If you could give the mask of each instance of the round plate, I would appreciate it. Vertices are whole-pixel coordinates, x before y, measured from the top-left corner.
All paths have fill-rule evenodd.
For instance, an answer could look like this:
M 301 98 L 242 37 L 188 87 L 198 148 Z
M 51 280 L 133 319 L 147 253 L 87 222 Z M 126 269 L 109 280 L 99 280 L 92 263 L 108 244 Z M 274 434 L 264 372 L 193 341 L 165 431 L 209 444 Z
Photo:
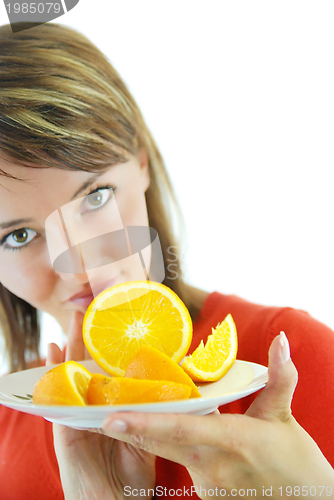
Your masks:
M 268 379 L 268 369 L 262 365 L 244 361 L 236 360 L 232 367 L 224 377 L 217 382 L 197 384 L 202 397 L 170 402 L 120 405 L 86 406 L 49 406 L 32 404 L 32 393 L 37 382 L 51 367 L 41 367 L 6 375 L 0 379 L 0 404 L 16 410 L 42 417 L 49 421 L 77 428 L 100 428 L 104 419 L 112 412 L 127 411 L 132 411 L 158 413 L 186 413 L 202 415 L 212 412 L 220 406 L 242 398 L 257 391 L 265 386 Z M 93 360 L 79 362 L 92 373 L 104 373 Z

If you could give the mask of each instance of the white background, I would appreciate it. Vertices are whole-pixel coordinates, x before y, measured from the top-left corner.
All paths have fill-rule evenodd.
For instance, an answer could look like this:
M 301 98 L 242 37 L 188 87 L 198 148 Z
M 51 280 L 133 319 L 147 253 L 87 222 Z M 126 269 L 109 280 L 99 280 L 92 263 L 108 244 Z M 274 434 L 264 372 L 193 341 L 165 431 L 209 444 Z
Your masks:
M 74 28 L 84 34 L 105 53 L 124 79 L 138 103 L 163 155 L 185 217 L 188 234 L 188 251 L 183 256 L 188 282 L 206 290 L 238 295 L 254 302 L 270 305 L 291 306 L 305 310 L 334 329 L 333 250 L 333 181 L 334 84 L 333 59 L 334 51 L 334 2 L 255 1 L 189 0 L 81 0 L 73 10 L 54 21 Z M 59 332 L 50 318 L 46 318 L 47 341 L 57 341 Z M 2 2 L 0 8 L 1 25 L 9 21 Z

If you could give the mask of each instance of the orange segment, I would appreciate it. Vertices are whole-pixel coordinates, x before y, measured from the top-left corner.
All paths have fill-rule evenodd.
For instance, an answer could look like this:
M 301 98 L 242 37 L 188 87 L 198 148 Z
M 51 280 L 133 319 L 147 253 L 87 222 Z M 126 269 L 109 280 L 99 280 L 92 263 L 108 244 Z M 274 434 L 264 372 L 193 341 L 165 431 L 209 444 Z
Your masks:
M 163 353 L 150 346 L 142 346 L 137 352 L 125 371 L 125 377 L 131 377 L 137 379 L 162 380 L 166 380 L 186 385 L 191 388 L 191 392 L 190 397 L 201 397 L 199 390 L 191 379 L 179 365 L 172 359 Z
M 87 310 L 85 316 L 83 324 L 83 336 L 85 344 L 92 357 L 96 362 L 106 373 L 117 376 L 123 376 L 127 366 L 139 348 L 144 345 L 150 345 L 163 352 L 177 363 L 182 360 L 189 348 L 192 338 L 192 322 L 187 308 L 175 293 L 164 285 L 158 283 L 146 281 L 135 281 L 118 284 L 104 291 L 96 297 Z
M 218 324 L 216 328 L 212 328 L 212 334 L 209 335 L 205 347 L 202 341 L 192 355 L 186 357 L 182 364 L 184 371 L 195 381 L 207 382 L 208 381 L 216 381 L 222 378 L 232 366 L 236 358 L 238 345 L 236 326 L 231 315 L 229 313 L 222 323 Z
M 101 374 L 92 374 L 92 376 L 88 387 L 87 394 L 87 400 L 88 404 L 108 404 L 105 398 L 103 391 L 105 385 L 109 383 L 112 379 L 111 378 Z
M 189 398 L 191 390 L 188 386 L 168 381 L 161 381 L 143 380 L 120 377 L 114 377 L 108 380 L 108 377 L 97 374 L 93 374 L 88 390 L 87 395 L 88 402 L 93 405 L 146 403 L 168 401 L 185 399 Z
M 57 366 L 46 373 L 37 383 L 34 389 L 33 396 L 33 403 L 47 405 L 78 405 L 83 406 L 87 404 L 86 396 L 88 387 L 91 377 L 91 373 L 80 364 L 73 361 L 68 361 Z

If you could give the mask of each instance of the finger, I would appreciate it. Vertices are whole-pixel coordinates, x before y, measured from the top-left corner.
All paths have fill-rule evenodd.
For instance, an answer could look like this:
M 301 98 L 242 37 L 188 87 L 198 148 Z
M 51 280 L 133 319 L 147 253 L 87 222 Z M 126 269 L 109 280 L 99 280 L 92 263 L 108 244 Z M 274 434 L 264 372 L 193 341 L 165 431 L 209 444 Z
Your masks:
M 180 464 L 193 471 L 201 471 L 211 463 L 217 463 L 218 459 L 222 460 L 221 455 L 225 450 L 224 456 L 229 457 L 235 452 L 236 442 L 239 449 L 241 431 L 249 434 L 247 425 L 241 426 L 240 418 L 251 424 L 251 434 L 255 420 L 241 415 L 213 415 L 199 416 L 179 414 L 155 414 L 126 412 L 110 415 L 101 426 L 104 434 L 117 440 L 122 441 L 151 454 Z M 238 440 L 234 439 L 237 434 Z
M 50 366 L 49 365 L 62 363 L 64 360 L 63 354 L 59 346 L 54 343 L 49 343 L 47 347 L 47 351 L 46 366 Z
M 298 379 L 298 373 L 290 357 L 290 351 L 288 339 L 283 331 L 273 341 L 269 349 L 268 382 L 266 386 L 252 404 L 246 413 L 247 415 L 268 420 L 280 420 L 284 422 L 292 420 L 291 409 L 291 403 L 293 395 Z
M 190 465 L 191 459 L 189 456 L 193 447 L 187 446 L 178 446 L 173 442 L 160 441 L 157 439 L 152 437 L 146 432 L 147 428 L 143 426 L 147 414 L 136 414 L 140 417 L 134 421 L 131 417 L 125 424 L 124 414 L 117 414 L 122 419 L 112 419 L 113 423 L 109 422 L 108 426 L 102 425 L 102 433 L 107 436 L 123 442 L 152 455 L 160 457 L 180 464 L 186 467 Z M 154 431 L 149 434 L 156 435 L 160 433 Z
M 86 359 L 86 350 L 85 345 L 83 339 L 82 330 L 83 320 L 84 316 L 82 312 L 76 311 L 72 316 L 68 334 L 68 341 L 66 351 L 66 361 L 71 360 L 80 361 Z
M 124 412 L 110 415 L 103 423 L 102 428 L 104 433 L 114 438 L 123 440 L 123 437 L 133 435 L 176 445 L 178 444 L 183 446 L 187 445 L 194 446 L 202 445 L 215 446 L 217 443 L 217 434 L 222 441 L 225 435 L 228 436 L 230 427 L 235 423 L 235 415 L 215 415 L 197 416 L 185 414 L 164 414 Z

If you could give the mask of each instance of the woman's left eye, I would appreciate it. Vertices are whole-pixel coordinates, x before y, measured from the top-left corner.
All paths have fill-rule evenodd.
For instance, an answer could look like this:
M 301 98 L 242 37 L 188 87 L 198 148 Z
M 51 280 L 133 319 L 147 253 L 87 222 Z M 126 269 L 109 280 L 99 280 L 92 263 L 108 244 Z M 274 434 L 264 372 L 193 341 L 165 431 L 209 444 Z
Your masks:
M 99 209 L 107 203 L 113 195 L 113 188 L 109 187 L 104 188 L 100 188 L 94 191 L 86 196 L 83 202 L 83 209 L 82 213 L 86 211 L 91 211 Z

